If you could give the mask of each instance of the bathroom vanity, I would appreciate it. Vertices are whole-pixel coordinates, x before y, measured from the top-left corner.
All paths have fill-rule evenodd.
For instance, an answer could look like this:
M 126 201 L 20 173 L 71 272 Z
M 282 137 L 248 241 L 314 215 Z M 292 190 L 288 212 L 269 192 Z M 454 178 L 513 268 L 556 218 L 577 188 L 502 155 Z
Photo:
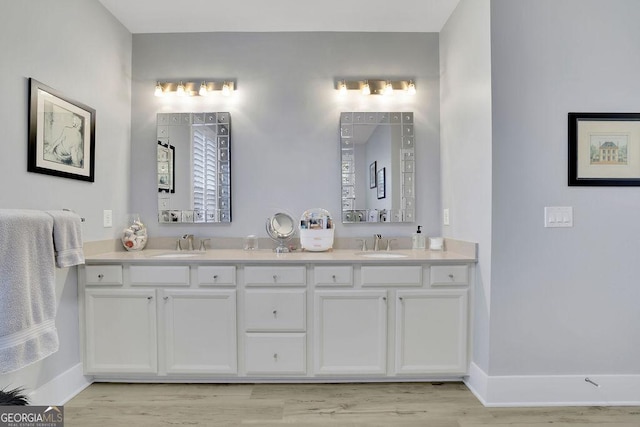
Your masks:
M 86 257 L 86 265 L 79 267 L 79 284 L 82 354 L 85 373 L 96 380 L 233 382 L 278 381 L 392 381 L 438 379 L 457 379 L 467 373 L 470 343 L 469 309 L 476 258 L 476 244 L 457 242 L 455 251 L 401 250 L 389 252 L 359 252 L 352 250 L 277 254 L 271 251 L 211 250 L 204 252 L 149 250 L 138 252 L 114 252 Z

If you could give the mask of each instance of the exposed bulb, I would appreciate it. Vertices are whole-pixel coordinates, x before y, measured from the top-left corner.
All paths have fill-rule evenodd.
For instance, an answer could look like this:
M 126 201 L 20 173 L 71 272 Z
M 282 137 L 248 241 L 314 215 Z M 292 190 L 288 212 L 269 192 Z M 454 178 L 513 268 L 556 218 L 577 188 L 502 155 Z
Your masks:
M 390 81 L 387 81 L 387 82 L 384 89 L 384 95 L 393 95 L 393 89 L 392 85 Z
M 185 88 L 182 82 L 181 81 L 177 87 L 176 94 L 179 96 L 185 96 L 186 94 Z
M 411 80 L 407 88 L 407 93 L 410 95 L 415 95 L 416 93 L 416 89 L 414 84 Z
M 205 82 L 203 81 L 201 84 L 199 91 L 199 95 L 202 96 L 207 96 L 208 94 L 208 92 L 207 87 Z
M 367 80 L 365 83 L 363 87 L 362 88 L 362 94 L 365 95 L 370 95 L 371 93 L 370 87 Z
M 157 97 L 162 97 L 164 94 L 163 89 L 160 83 L 158 82 L 155 88 L 154 95 Z
M 346 83 L 347 82 L 343 81 L 339 84 L 339 93 L 341 96 L 345 96 L 347 93 L 347 88 Z
M 228 83 L 224 82 L 222 89 L 222 95 L 225 96 L 229 96 L 231 93 L 231 89 Z

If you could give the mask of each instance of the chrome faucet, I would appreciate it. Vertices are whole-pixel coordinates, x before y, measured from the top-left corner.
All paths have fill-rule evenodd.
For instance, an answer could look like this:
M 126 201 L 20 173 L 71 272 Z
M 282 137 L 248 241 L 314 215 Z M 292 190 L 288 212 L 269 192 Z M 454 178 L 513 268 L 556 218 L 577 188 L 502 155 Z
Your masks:
M 380 242 L 382 238 L 381 234 L 374 234 L 374 242 L 373 251 L 379 251 L 380 247 Z
M 193 243 L 194 235 L 192 234 L 184 234 L 178 242 L 178 250 L 185 250 L 182 246 L 182 241 L 186 241 L 188 246 L 187 250 L 192 251 L 193 251 Z

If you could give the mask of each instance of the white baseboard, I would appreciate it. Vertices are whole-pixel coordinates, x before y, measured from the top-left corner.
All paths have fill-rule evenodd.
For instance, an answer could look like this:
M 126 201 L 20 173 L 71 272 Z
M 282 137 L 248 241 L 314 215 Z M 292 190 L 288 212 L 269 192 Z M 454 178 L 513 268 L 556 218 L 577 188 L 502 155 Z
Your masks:
M 83 376 L 83 365 L 79 363 L 50 381 L 36 389 L 29 394 L 30 405 L 63 405 L 80 392 L 92 383 L 92 378 Z
M 464 380 L 467 386 L 485 406 L 492 407 L 556 406 L 640 406 L 640 375 L 555 375 L 544 376 L 540 375 L 522 376 L 489 376 L 476 365 L 472 363 L 469 376 Z M 599 386 L 586 381 L 586 377 Z

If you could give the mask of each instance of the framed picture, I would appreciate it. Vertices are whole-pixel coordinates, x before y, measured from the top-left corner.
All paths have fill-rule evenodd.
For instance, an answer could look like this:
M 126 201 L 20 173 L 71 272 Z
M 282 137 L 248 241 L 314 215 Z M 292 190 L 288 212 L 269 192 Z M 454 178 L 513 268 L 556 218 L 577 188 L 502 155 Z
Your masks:
M 377 197 L 378 199 L 382 199 L 386 197 L 385 187 L 386 181 L 385 183 L 385 178 L 386 168 L 383 168 L 377 171 Z
M 94 182 L 95 140 L 95 110 L 81 103 L 72 100 L 64 96 L 55 90 L 33 79 L 30 79 L 30 96 L 28 158 L 28 171 L 62 177 Z
M 569 162 L 568 167 L 569 176 L 568 180 L 569 186 L 640 186 L 640 113 L 568 113 Z
M 375 160 L 374 162 L 370 164 L 370 168 L 369 175 L 370 181 L 369 186 L 370 184 L 370 189 L 375 188 L 376 188 L 376 173 L 377 163 Z

